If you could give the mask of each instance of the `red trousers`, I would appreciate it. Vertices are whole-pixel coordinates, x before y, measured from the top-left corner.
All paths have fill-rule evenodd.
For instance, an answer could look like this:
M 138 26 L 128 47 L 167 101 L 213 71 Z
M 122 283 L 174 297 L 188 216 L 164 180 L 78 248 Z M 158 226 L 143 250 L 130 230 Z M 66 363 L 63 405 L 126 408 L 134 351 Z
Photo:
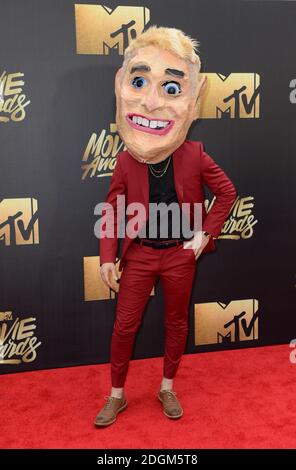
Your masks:
M 165 316 L 164 321 L 165 335 L 163 371 L 164 377 L 171 379 L 175 377 L 180 361 L 185 349 L 188 332 L 188 309 L 196 267 L 196 262 L 194 252 L 191 248 L 184 248 L 182 244 L 162 249 L 158 249 L 133 243 L 126 254 L 126 264 L 123 269 L 120 280 L 120 285 L 117 299 L 116 314 L 112 335 L 111 348 L 111 379 L 113 387 L 123 387 L 126 379 L 129 363 L 133 348 L 136 333 L 141 323 L 143 312 L 157 278 L 159 276 L 164 295 Z

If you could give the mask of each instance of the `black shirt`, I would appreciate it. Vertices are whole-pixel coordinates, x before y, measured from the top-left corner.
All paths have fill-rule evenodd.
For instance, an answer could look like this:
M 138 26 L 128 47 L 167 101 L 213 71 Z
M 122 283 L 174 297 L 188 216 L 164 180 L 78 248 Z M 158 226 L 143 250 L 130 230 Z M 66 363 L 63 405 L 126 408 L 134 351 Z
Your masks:
M 160 178 L 153 175 L 148 167 L 149 177 L 149 203 L 152 203 L 158 204 L 162 202 L 168 205 L 172 203 L 176 203 L 176 207 L 174 209 L 174 215 L 178 213 L 180 218 L 180 224 L 177 223 L 174 233 L 172 233 L 172 212 L 170 209 L 167 213 L 168 217 L 167 217 L 156 210 L 153 217 L 151 210 L 151 206 L 149 205 L 149 215 L 146 226 L 146 235 L 141 232 L 138 237 L 153 240 L 159 240 L 180 239 L 182 240 L 187 239 L 182 234 L 182 212 L 178 200 L 175 188 L 174 179 L 174 173 L 172 155 L 162 161 L 154 164 L 148 164 L 146 165 L 151 166 L 154 172 L 162 170 L 168 165 L 167 170 Z M 168 226 L 167 237 L 164 232 L 162 238 L 160 235 L 160 221 L 163 220 L 164 227 Z M 151 222 L 150 230 L 154 228 L 158 236 L 149 235 L 149 219 Z M 176 218 L 176 222 L 178 222 L 178 218 Z M 155 215 L 157 212 L 157 219 Z

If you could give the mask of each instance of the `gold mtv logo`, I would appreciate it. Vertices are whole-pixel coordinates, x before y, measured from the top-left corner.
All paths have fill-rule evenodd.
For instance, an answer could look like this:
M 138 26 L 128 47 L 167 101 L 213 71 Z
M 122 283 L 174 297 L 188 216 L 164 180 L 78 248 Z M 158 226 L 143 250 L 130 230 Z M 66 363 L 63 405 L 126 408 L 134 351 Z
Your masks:
M 106 286 L 103 282 L 101 278 L 100 271 L 100 256 L 94 256 L 92 257 L 84 257 L 84 297 L 85 301 L 102 300 L 114 299 L 119 289 L 119 284 L 114 281 L 113 283 L 113 289 Z M 150 295 L 154 295 L 154 286 Z M 119 262 L 119 258 L 116 263 L 118 268 Z M 121 276 L 121 272 L 119 271 L 119 277 Z
M 254 340 L 258 339 L 258 300 L 254 299 L 244 299 L 230 302 L 229 304 L 224 304 L 220 302 L 216 302 L 199 304 L 195 304 L 195 345 L 203 345 L 232 342 L 237 342 L 249 340 Z
M 256 73 L 232 73 L 227 76 L 217 73 L 207 73 L 200 76 L 206 75 L 208 79 L 207 86 L 202 104 L 200 117 L 203 118 L 258 118 L 260 113 L 260 76 Z
M 37 200 L 33 198 L 18 198 L 14 199 L 2 199 L 0 202 L 0 243 L 4 242 L 5 246 L 18 245 L 35 244 L 39 243 L 38 207 Z
M 113 9 L 104 5 L 75 4 L 76 42 L 77 54 L 92 54 L 109 55 L 110 50 L 114 51 L 117 55 L 122 55 L 129 44 L 129 41 L 141 34 L 145 26 L 150 21 L 150 9 L 140 6 L 118 6 Z
M 0 312 L 0 321 L 8 321 L 12 320 L 12 311 L 8 311 L 4 312 Z

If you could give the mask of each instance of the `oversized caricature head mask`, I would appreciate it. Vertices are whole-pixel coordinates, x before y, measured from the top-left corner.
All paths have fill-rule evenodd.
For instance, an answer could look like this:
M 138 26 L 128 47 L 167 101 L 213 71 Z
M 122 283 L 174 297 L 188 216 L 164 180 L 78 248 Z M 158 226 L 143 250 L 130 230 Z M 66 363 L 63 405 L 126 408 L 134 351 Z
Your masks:
M 144 163 L 154 163 L 165 159 L 183 143 L 193 121 L 198 118 L 200 107 L 200 97 L 205 88 L 206 78 L 199 79 L 200 60 L 194 49 L 198 44 L 196 40 L 191 39 L 181 31 L 173 28 L 152 26 L 137 38 L 133 40 L 125 51 L 123 66 L 117 71 L 115 81 L 116 107 L 116 118 L 117 130 L 129 153 L 137 160 Z

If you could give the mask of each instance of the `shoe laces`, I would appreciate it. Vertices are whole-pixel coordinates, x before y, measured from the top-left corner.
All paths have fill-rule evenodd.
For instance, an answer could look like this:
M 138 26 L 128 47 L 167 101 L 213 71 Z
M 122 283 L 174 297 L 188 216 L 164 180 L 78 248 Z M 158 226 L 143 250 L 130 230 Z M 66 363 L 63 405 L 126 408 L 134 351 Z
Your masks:
M 113 402 L 115 397 L 109 396 L 105 396 L 104 398 L 107 402 L 104 407 L 106 409 L 104 410 L 108 410 L 111 407 L 112 403 Z
M 167 394 L 168 399 L 173 400 L 174 400 L 175 396 L 177 395 L 175 391 L 171 390 L 162 390 L 162 392 Z

